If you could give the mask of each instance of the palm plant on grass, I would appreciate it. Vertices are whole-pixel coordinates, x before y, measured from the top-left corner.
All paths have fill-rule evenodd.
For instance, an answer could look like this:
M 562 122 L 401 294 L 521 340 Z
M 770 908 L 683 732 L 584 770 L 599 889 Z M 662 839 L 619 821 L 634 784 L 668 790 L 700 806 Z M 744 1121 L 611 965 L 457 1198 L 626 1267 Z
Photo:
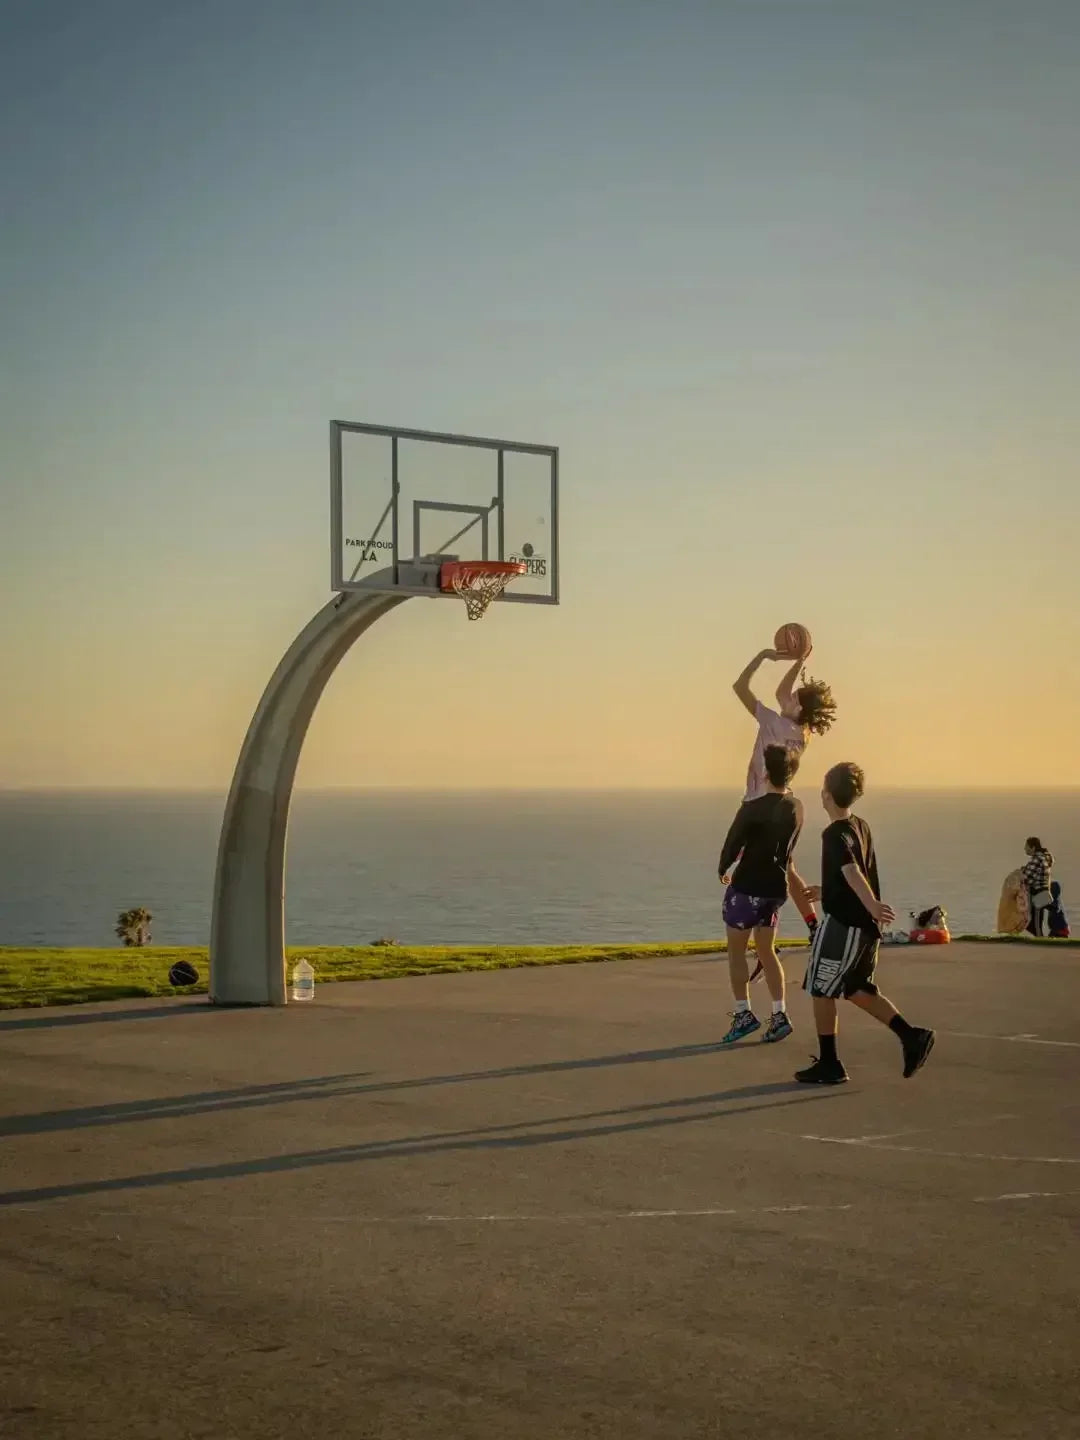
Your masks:
M 154 916 L 144 907 L 136 907 L 119 912 L 115 933 L 126 947 L 143 947 L 149 945 L 151 938 L 151 924 Z

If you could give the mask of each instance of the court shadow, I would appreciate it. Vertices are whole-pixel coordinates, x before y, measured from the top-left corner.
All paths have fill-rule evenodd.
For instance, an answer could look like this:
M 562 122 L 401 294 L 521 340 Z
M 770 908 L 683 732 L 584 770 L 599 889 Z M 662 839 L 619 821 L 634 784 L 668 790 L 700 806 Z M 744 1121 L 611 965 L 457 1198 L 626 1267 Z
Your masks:
M 210 1013 L 214 1009 L 205 998 L 186 1000 L 177 1000 L 149 1006 L 106 1012 L 87 1013 L 74 1007 L 71 1013 L 39 1015 L 22 1011 L 17 1016 L 0 1017 L 0 1031 L 17 1031 L 123 1022 L 137 1020 Z
M 93 1106 L 0 1117 L 0 1137 L 161 1120 L 226 1111 L 260 1109 L 279 1104 L 379 1094 L 418 1089 L 677 1060 L 704 1055 L 723 1049 L 714 1042 L 555 1061 L 544 1061 L 494 1069 L 460 1072 L 359 1084 L 372 1072 L 357 1072 L 216 1091 L 206 1091 Z
M 364 1089 L 355 1083 L 369 1076 L 371 1072 L 361 1071 L 212 1091 L 196 1092 L 102 1105 L 0 1117 L 0 1137 L 43 1133 L 190 1116 L 359 1093 Z
M 808 1090 L 793 1081 L 737 1088 L 727 1091 L 606 1110 L 419 1135 L 166 1171 L 1 1192 L 0 1206 L 25 1206 L 63 1199 L 295 1172 L 302 1170 L 435 1155 L 464 1154 L 479 1151 L 513 1151 L 594 1140 L 728 1119 L 767 1109 L 808 1104 L 832 1098 L 834 1091 Z M 741 1104 L 748 1099 L 760 1099 L 760 1104 Z

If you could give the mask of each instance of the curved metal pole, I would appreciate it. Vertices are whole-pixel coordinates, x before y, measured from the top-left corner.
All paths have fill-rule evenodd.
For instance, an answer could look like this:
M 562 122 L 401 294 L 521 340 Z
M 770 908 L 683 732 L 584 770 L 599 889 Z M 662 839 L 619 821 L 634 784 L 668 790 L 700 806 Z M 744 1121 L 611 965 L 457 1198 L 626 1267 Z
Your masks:
M 297 763 L 313 712 L 331 675 L 352 644 L 376 621 L 410 597 L 356 592 L 329 602 L 300 633 L 276 669 L 256 709 L 239 756 L 225 810 L 217 858 L 210 945 L 210 1001 L 217 1004 L 285 1005 L 284 886 L 287 822 Z

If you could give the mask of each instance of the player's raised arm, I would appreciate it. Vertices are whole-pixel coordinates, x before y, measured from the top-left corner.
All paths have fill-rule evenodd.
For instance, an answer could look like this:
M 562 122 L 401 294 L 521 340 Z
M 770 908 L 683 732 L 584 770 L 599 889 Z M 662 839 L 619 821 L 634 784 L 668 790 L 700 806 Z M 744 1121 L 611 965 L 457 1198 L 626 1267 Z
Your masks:
M 766 649 L 758 653 L 734 682 L 733 691 L 747 710 L 756 717 L 757 711 L 757 699 L 751 688 L 751 682 L 760 666 L 764 661 L 778 658 L 776 650 Z
M 775 697 L 781 714 L 785 714 L 794 707 L 795 689 L 800 678 L 804 662 L 800 659 L 795 661 L 791 667 L 782 678 L 775 693 Z

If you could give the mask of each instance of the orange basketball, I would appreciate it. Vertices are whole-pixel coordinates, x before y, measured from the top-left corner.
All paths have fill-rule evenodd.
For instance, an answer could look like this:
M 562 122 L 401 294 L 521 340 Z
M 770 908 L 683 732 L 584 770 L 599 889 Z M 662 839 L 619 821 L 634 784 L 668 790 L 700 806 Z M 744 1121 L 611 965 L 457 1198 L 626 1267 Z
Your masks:
M 779 628 L 774 638 L 774 647 L 783 658 L 798 659 L 806 659 L 812 651 L 812 641 L 809 631 L 802 624 L 788 623 Z

